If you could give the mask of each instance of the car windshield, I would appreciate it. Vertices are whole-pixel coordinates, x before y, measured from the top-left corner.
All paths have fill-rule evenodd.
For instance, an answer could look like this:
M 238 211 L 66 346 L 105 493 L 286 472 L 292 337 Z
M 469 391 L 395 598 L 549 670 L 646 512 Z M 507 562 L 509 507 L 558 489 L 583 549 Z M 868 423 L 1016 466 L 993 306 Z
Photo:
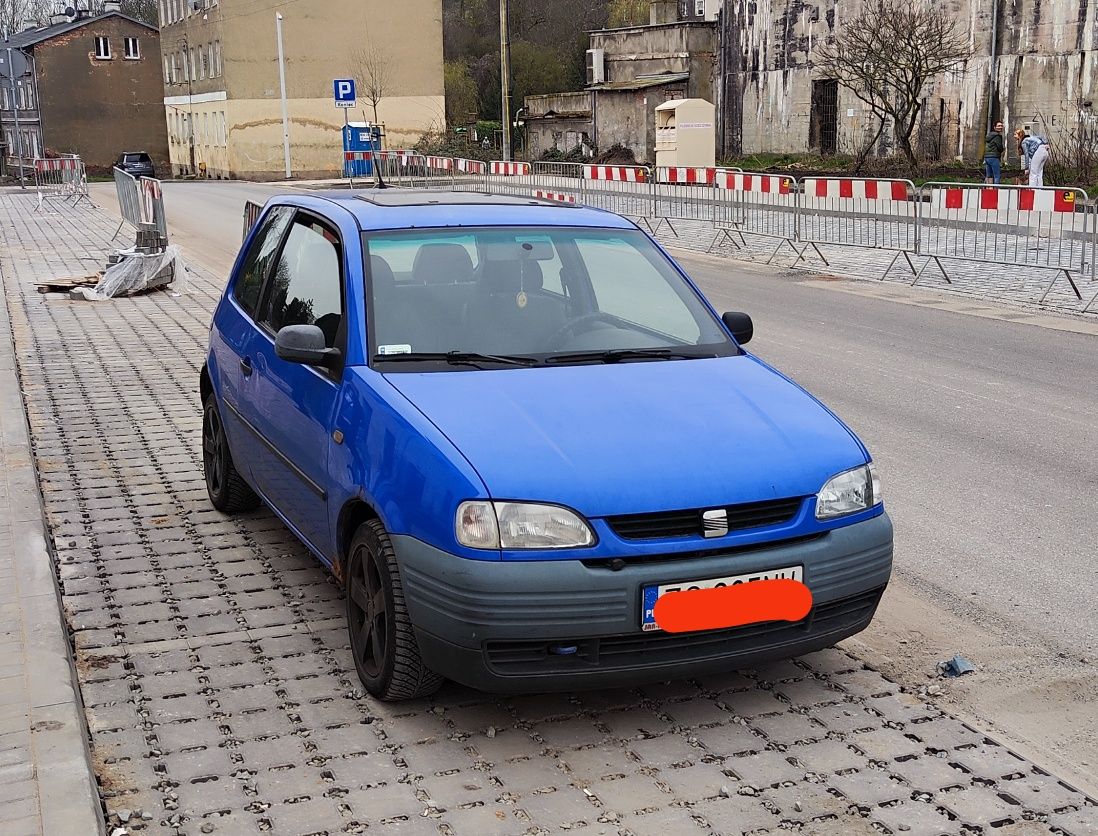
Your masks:
M 365 236 L 369 282 L 369 327 L 373 360 L 395 369 L 422 371 L 419 361 L 457 368 L 686 359 L 737 354 L 738 350 L 691 287 L 647 237 L 637 230 L 525 227 L 371 233 Z

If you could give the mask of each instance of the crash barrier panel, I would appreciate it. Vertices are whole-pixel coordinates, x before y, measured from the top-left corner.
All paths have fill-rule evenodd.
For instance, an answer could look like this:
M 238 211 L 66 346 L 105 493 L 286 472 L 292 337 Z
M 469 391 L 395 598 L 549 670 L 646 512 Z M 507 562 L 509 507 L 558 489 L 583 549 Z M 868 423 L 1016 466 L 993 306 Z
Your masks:
M 460 191 L 488 192 L 488 165 L 482 161 L 462 158 L 455 158 L 453 162 L 452 183 L 453 190 Z
M 873 179 L 838 177 L 806 177 L 798 180 L 799 204 L 798 242 L 813 245 L 830 244 L 896 251 L 881 277 L 885 278 L 902 257 L 914 276 L 919 275 L 910 257 L 918 251 L 920 226 L 920 209 L 919 192 L 911 181 L 902 179 Z
M 651 219 L 655 218 L 651 168 L 646 166 L 602 165 L 584 164 L 583 169 L 583 190 L 584 202 L 590 206 L 607 210 L 624 216 L 638 219 L 651 229 Z
M 137 179 L 124 170 L 116 167 L 113 171 L 118 203 L 122 220 L 112 240 L 118 236 L 124 226 L 127 222 L 136 230 L 141 222 L 141 201 Z
M 535 198 L 564 203 L 573 204 L 577 203 L 577 197 L 572 194 L 535 189 L 532 194 Z
M 262 211 L 262 205 L 251 201 L 246 201 L 244 210 L 243 229 L 243 235 L 242 240 L 246 240 L 257 222 Z
M 530 163 L 519 161 L 497 161 L 488 162 L 487 188 L 490 193 L 508 195 L 525 196 L 529 194 L 531 168 Z
M 37 210 L 41 210 L 48 201 L 62 201 L 76 205 L 85 200 L 90 203 L 85 165 L 78 155 L 66 155 L 58 158 L 34 158 L 35 185 L 38 199 Z
M 532 162 L 530 181 L 534 189 L 557 195 L 563 195 L 573 198 L 563 202 L 584 203 L 584 165 L 580 163 L 558 162 Z
M 715 218 L 715 185 L 719 172 L 736 171 L 740 169 L 724 169 L 713 167 L 657 167 L 653 184 L 653 214 L 656 221 L 653 231 L 658 231 L 664 224 L 677 237 L 678 233 L 672 221 L 683 220 L 713 222 Z
M 726 241 L 739 248 L 746 246 L 745 233 L 778 239 L 778 243 L 766 262 L 771 263 L 783 246 L 788 246 L 796 254 L 798 262 L 806 260 L 805 253 L 811 247 L 826 265 L 827 261 L 813 242 L 800 243 L 798 237 L 799 204 L 797 183 L 791 176 L 739 171 L 719 170 L 715 178 L 714 225 L 717 231 L 709 248 L 710 252 L 720 241 Z
M 156 178 L 139 178 L 138 185 L 140 200 L 140 214 L 142 223 L 154 225 L 161 239 L 166 239 L 168 234 L 162 187 L 161 181 Z
M 448 190 L 453 188 L 454 158 L 432 155 L 426 155 L 424 159 L 425 171 L 425 181 L 424 186 L 428 188 Z
M 1042 303 L 1063 274 L 1078 299 L 1083 299 L 1074 277 L 1086 271 L 1089 250 L 1094 246 L 1086 195 L 1082 189 L 1065 187 L 1032 188 L 1023 186 L 966 184 L 931 182 L 922 188 L 923 214 L 918 254 L 927 259 L 917 275 L 916 283 L 932 262 L 948 281 L 949 275 L 941 262 L 943 258 L 1052 269 L 1056 271 L 1041 297 Z
M 414 151 L 404 149 L 374 151 L 344 151 L 344 163 L 371 161 L 373 165 L 380 173 L 384 182 L 388 185 L 399 187 L 424 187 L 427 181 L 427 165 L 425 156 Z M 369 176 L 357 176 L 358 180 L 364 183 L 371 184 L 376 181 L 376 172 Z M 355 185 L 356 176 L 348 176 L 348 180 L 352 189 Z

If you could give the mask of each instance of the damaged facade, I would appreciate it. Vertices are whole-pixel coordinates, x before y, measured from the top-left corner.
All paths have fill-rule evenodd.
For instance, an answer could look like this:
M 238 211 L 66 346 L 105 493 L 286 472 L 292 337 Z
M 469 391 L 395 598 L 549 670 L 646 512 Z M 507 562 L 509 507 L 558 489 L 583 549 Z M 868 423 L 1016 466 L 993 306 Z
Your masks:
M 704 98 L 717 106 L 716 146 L 721 157 L 764 152 L 854 154 L 876 130 L 874 118 L 853 94 L 814 69 L 816 48 L 862 8 L 863 0 L 728 0 L 712 3 L 651 0 L 649 24 L 590 33 L 589 82 L 583 93 L 531 97 L 527 102 L 531 157 L 551 148 L 569 151 L 576 136 L 586 133 L 597 151 L 618 143 L 632 149 L 638 161 L 653 162 L 654 108 L 671 97 Z M 927 0 L 942 5 L 969 38 L 974 57 L 928 85 L 913 142 L 924 159 L 979 159 L 989 120 L 1002 119 L 1010 130 L 1020 127 L 1056 139 L 1098 133 L 1098 0 Z M 567 126 L 549 102 L 560 95 L 580 96 L 587 107 L 572 106 Z M 874 151 L 882 156 L 895 152 L 892 132 L 886 128 Z M 1008 157 L 1016 152 L 1008 141 Z
M 914 140 L 927 159 L 978 159 L 989 119 L 1001 118 L 1010 130 L 1020 127 L 1054 138 L 1098 120 L 1098 2 L 1086 0 L 947 0 L 944 6 L 968 34 L 975 55 L 955 71 L 933 81 L 927 91 Z M 855 97 L 832 80 L 820 77 L 812 68 L 813 50 L 862 7 L 861 0 L 725 0 L 719 23 L 722 46 L 718 144 L 726 156 L 764 152 L 856 153 L 864 137 L 875 128 L 872 117 Z M 887 132 L 877 152 L 893 152 Z

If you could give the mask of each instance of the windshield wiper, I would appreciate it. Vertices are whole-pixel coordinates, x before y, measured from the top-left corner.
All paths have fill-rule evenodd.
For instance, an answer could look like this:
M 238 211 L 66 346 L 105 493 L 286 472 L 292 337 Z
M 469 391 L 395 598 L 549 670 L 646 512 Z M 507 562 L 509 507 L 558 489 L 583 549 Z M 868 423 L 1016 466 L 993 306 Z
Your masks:
M 572 362 L 589 362 L 616 363 L 625 360 L 641 359 L 668 360 L 697 359 L 716 357 L 714 354 L 690 352 L 668 349 L 650 348 L 648 349 L 615 349 L 599 351 L 568 353 L 557 354 L 545 358 L 545 363 L 550 364 Z
M 439 361 L 455 365 L 476 365 L 481 362 L 487 362 L 506 365 L 525 366 L 536 366 L 539 362 L 536 358 L 513 355 L 497 355 L 469 352 L 453 351 L 449 352 L 412 352 L 389 354 L 375 354 L 374 362 Z

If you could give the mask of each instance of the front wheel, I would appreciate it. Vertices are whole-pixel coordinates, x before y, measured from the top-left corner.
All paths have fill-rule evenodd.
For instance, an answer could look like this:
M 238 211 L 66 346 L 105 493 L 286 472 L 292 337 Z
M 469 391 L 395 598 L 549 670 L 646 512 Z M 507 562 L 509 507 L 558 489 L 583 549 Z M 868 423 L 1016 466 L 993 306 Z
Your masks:
M 432 694 L 441 686 L 443 679 L 428 668 L 421 658 L 404 597 L 403 589 L 391 542 L 379 520 L 370 520 L 359 527 L 350 545 L 346 574 L 347 621 L 351 648 L 359 678 L 369 693 L 383 700 L 394 701 L 418 698 Z

